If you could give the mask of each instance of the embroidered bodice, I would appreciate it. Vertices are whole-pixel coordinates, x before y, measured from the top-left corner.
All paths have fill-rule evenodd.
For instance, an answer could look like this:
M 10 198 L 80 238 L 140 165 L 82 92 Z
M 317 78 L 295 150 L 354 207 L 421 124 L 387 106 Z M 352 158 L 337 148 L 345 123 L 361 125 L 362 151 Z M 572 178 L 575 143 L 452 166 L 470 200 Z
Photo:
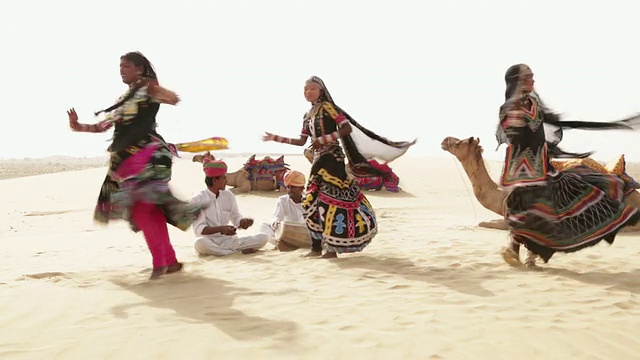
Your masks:
M 507 135 L 509 142 L 506 152 L 505 161 L 501 178 L 501 185 L 505 187 L 529 185 L 538 185 L 546 183 L 547 175 L 552 168 L 548 160 L 543 121 L 544 117 L 544 110 L 540 108 L 537 99 L 531 95 L 526 95 L 520 99 L 506 103 L 501 110 L 500 117 L 501 124 Z M 508 124 L 508 118 L 515 119 L 520 119 L 525 122 L 516 126 Z
M 316 104 L 305 114 L 301 133 L 302 135 L 311 137 L 312 142 L 320 137 L 337 131 L 338 123 L 346 120 L 343 115 L 338 113 L 333 105 L 328 102 L 321 102 Z M 323 154 L 331 152 L 336 153 L 343 153 L 338 141 L 334 141 L 318 149 L 314 149 L 314 157 L 317 157 Z
M 162 139 L 155 131 L 156 125 L 156 115 L 160 106 L 159 102 L 149 96 L 147 91 L 148 87 L 144 86 L 136 90 L 135 94 L 122 105 L 106 114 L 105 118 L 101 123 L 103 127 L 109 127 L 114 126 L 113 142 L 110 147 L 110 151 L 119 151 L 129 146 L 134 145 L 146 140 L 151 136 Z M 130 88 L 127 92 L 120 97 L 117 102 L 122 101 L 134 89 Z

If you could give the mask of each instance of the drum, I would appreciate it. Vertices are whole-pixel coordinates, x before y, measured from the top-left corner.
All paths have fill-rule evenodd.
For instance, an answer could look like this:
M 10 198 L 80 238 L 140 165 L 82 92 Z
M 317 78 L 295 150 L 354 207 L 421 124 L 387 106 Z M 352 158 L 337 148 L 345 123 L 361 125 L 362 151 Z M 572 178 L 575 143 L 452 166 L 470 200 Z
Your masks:
M 278 241 L 283 241 L 287 244 L 300 248 L 306 248 L 310 249 L 312 244 L 310 235 L 306 224 L 303 222 L 283 221 L 275 228 L 275 239 Z

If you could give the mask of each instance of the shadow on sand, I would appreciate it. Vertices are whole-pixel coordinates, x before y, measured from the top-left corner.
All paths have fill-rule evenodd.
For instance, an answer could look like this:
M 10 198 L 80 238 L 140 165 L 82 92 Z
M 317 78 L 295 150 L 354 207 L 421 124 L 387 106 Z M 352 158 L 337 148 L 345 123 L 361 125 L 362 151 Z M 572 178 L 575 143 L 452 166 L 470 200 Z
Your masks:
M 419 267 L 409 260 L 401 258 L 386 257 L 384 258 L 377 258 L 366 255 L 361 255 L 356 257 L 340 258 L 330 260 L 343 269 L 365 269 L 375 271 L 384 272 L 413 281 L 419 281 L 437 284 L 451 289 L 460 293 L 483 297 L 489 297 L 496 295 L 482 286 L 482 282 L 487 280 L 487 274 L 472 269 L 456 268 L 439 268 Z
M 560 276 L 587 284 L 605 286 L 613 290 L 624 291 L 636 294 L 640 294 L 640 270 L 635 270 L 628 272 L 613 273 L 590 271 L 580 273 L 565 269 L 559 268 L 545 267 L 541 274 L 552 276 Z
M 392 192 L 385 190 L 378 190 L 374 191 L 368 190 L 362 190 L 365 195 L 367 196 L 371 196 L 389 198 L 413 198 L 417 197 L 413 194 L 409 192 L 402 190 L 398 192 Z
M 280 292 L 268 293 L 251 290 L 235 286 L 230 282 L 214 278 L 205 277 L 190 273 L 182 273 L 168 276 L 161 280 L 138 283 L 129 283 L 120 279 L 111 279 L 112 283 L 145 299 L 143 302 L 119 305 L 112 308 L 112 313 L 118 317 L 128 317 L 127 311 L 133 308 L 141 306 L 149 306 L 173 311 L 179 316 L 201 323 L 210 323 L 233 338 L 242 341 L 260 340 L 269 337 L 276 341 L 291 345 L 295 343 L 298 335 L 298 323 L 288 321 L 272 320 L 258 316 L 253 316 L 233 308 L 234 300 L 238 297 L 267 295 L 284 296 L 292 291 L 288 290 Z

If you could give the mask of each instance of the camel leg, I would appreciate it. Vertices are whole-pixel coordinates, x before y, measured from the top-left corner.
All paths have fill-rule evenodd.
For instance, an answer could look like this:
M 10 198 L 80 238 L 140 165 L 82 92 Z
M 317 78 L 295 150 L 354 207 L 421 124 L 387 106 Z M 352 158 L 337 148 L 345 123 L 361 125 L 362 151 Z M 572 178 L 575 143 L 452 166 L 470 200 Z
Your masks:
M 238 192 L 245 193 L 247 193 L 251 191 L 252 189 L 252 185 L 250 180 L 242 178 L 244 179 L 238 179 L 237 182 L 237 186 Z
M 235 194 L 240 193 L 247 193 L 251 191 L 251 185 L 248 181 L 247 183 L 243 183 L 239 186 L 230 189 L 231 192 Z
M 480 227 L 493 229 L 504 230 L 508 230 L 508 224 L 506 220 L 502 219 L 495 219 L 497 220 L 485 221 L 481 222 L 477 225 Z

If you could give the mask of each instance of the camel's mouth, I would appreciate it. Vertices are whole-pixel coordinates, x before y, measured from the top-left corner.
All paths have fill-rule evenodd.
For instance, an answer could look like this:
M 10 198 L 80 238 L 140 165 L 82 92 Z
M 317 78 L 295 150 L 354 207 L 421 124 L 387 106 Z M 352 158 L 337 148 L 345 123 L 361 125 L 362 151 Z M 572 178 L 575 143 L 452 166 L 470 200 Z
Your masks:
M 441 148 L 445 151 L 449 151 L 452 147 L 454 145 L 460 141 L 459 139 L 452 137 L 446 137 L 441 143 Z
M 441 148 L 445 151 L 451 152 L 457 150 L 459 146 L 463 145 L 472 147 L 477 147 L 481 152 L 483 148 L 479 145 L 480 139 L 476 137 L 471 137 L 462 140 L 454 137 L 446 137 L 441 144 Z

